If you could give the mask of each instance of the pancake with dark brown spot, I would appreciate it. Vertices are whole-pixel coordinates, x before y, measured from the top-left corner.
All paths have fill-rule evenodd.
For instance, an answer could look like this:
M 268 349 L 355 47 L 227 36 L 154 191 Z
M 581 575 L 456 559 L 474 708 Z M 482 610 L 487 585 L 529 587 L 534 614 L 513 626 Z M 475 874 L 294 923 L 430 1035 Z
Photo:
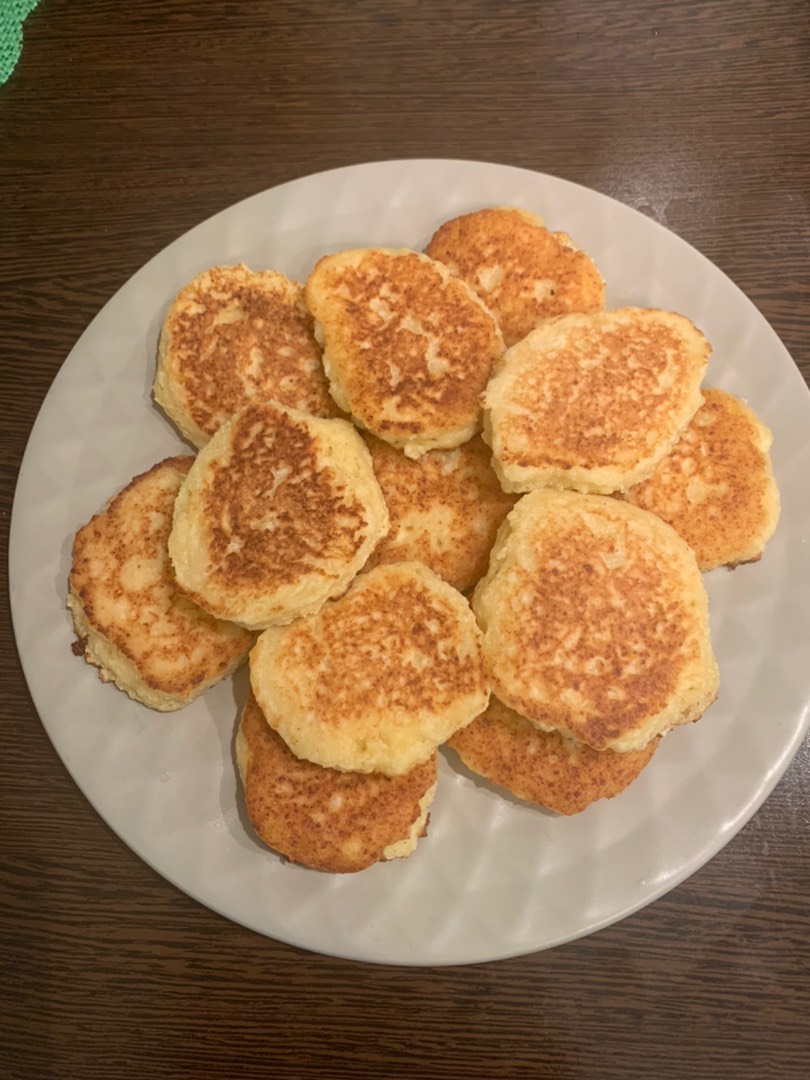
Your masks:
M 369 435 L 365 439 L 369 447 L 375 472 L 389 510 L 391 525 L 389 533 L 376 548 L 367 564 L 368 568 L 384 563 L 414 560 L 422 562 L 457 589 L 464 591 L 472 587 L 486 571 L 491 548 L 500 525 L 517 497 L 504 492 L 490 464 L 490 452 L 479 436 L 451 451 L 432 451 L 417 460 L 408 459 L 401 451 Z
M 504 345 L 494 318 L 471 288 L 442 265 L 412 250 L 359 249 L 321 258 L 306 283 L 306 301 L 316 320 L 316 333 L 324 348 L 323 360 L 335 402 L 364 428 L 415 458 L 432 449 L 450 449 L 466 441 L 481 427 L 480 397 L 494 364 L 502 357 Z
M 241 265 L 214 267 L 202 273 L 180 291 L 168 311 L 161 334 L 153 396 L 192 444 L 201 448 L 226 420 L 250 401 L 275 401 L 317 416 L 337 416 L 321 361 L 321 351 L 315 339 L 312 317 L 303 300 L 303 286 L 269 270 L 255 272 Z
M 493 448 L 493 465 L 506 490 L 525 491 L 549 487 L 607 494 L 624 490 L 650 476 L 702 404 L 700 388 L 711 349 L 703 334 L 685 317 L 656 309 L 627 308 L 589 315 L 576 314 L 547 320 L 507 352 L 485 391 L 485 439 Z
M 263 632 L 250 654 L 250 684 L 269 725 L 276 729 L 295 754 L 324 767 L 399 776 L 430 756 L 450 735 L 482 712 L 489 698 L 479 630 L 466 599 L 419 562 L 382 565 L 358 577 L 344 596 L 324 606 L 317 615 Z
M 426 831 L 427 818 L 437 779 L 437 753 L 398 778 L 372 773 L 360 774 L 321 767 L 296 757 L 278 734 L 269 727 L 252 693 L 244 707 L 236 742 L 236 758 L 244 789 L 246 810 L 256 832 L 266 845 L 295 862 L 324 872 L 347 873 L 362 871 L 377 862 L 409 855 Z
M 586 253 L 579 250 L 565 233 L 551 233 L 538 216 L 517 208 L 488 208 L 452 219 L 439 228 L 428 245 L 427 254 L 442 262 L 471 285 L 498 320 L 506 345 L 512 347 L 546 318 L 577 312 L 590 313 L 604 309 L 604 282 L 596 266 Z
M 193 601 L 213 614 L 254 630 L 316 612 L 328 598 L 342 594 L 388 528 L 388 513 L 363 439 L 347 420 L 318 418 L 273 403 L 250 403 L 223 426 L 199 454 L 177 498 L 169 546 L 179 588 Z
M 719 674 L 710 639 L 707 594 L 693 553 L 675 531 L 654 515 L 611 497 L 539 490 L 522 497 L 502 527 L 491 556 L 489 572 L 476 588 L 472 603 L 484 636 L 484 650 L 495 693 L 505 704 L 544 730 L 552 730 L 599 750 L 638 751 L 652 739 L 678 725 L 697 720 L 717 695 Z
M 598 800 L 613 798 L 633 782 L 649 762 L 661 739 L 653 739 L 641 750 L 619 753 L 610 750 L 598 751 L 552 731 L 543 731 L 493 697 L 486 712 L 449 739 L 447 744 L 456 751 L 469 769 L 521 799 L 565 815 L 577 814 Z
M 626 500 L 653 513 L 669 523 L 692 548 L 702 570 L 707 571 L 723 565 L 733 566 L 758 560 L 776 528 L 780 511 L 779 494 L 769 456 L 772 434 L 742 400 L 720 390 L 703 389 L 704 402 L 677 442 L 649 479 L 627 491 Z
M 183 707 L 234 670 L 245 659 L 255 636 L 232 624 L 216 620 L 177 592 L 167 549 L 175 499 L 194 459 L 189 456 L 168 458 L 134 479 L 75 534 L 68 601 L 78 639 L 78 650 L 88 662 L 98 667 L 102 681 L 111 681 L 137 701 L 163 712 Z

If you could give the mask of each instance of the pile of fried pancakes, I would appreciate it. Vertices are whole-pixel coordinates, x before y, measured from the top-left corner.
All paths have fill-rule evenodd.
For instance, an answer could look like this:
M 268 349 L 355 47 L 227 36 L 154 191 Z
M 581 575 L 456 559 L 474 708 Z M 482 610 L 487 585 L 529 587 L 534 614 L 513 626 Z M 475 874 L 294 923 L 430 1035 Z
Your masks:
M 604 280 L 590 256 L 527 210 L 497 207 L 478 210 L 441 224 L 425 250 L 366 248 L 324 255 L 303 286 L 274 271 L 219 265 L 197 276 L 172 301 L 161 332 L 154 398 L 197 452 L 162 460 L 119 493 L 76 534 L 68 600 L 78 641 L 73 649 L 131 697 L 161 712 L 182 708 L 249 659 L 251 691 L 239 721 L 235 749 L 247 813 L 261 841 L 293 862 L 331 872 L 352 872 L 411 852 L 426 829 L 440 746 L 450 746 L 468 769 L 519 798 L 567 816 L 620 793 L 640 774 L 668 730 L 699 719 L 719 692 L 702 571 L 758 560 L 777 524 L 780 502 L 769 459 L 770 433 L 743 401 L 703 384 L 712 347 L 684 314 L 635 307 L 606 311 Z

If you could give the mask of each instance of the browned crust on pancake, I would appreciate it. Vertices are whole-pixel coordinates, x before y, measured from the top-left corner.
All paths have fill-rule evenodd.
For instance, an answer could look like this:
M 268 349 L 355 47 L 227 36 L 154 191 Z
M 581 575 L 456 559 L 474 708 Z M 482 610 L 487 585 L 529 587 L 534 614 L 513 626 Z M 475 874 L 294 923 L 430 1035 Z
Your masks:
M 413 251 L 369 249 L 321 258 L 305 286 L 307 302 L 322 328 L 325 364 L 333 385 L 337 382 L 351 412 L 360 425 L 386 441 L 395 443 L 438 438 L 465 429 L 452 446 L 468 438 L 480 423 L 480 398 L 493 366 L 503 353 L 503 342 L 493 316 L 463 282 L 452 277 L 446 268 Z
M 652 512 L 672 526 L 694 551 L 701 570 L 707 571 L 723 565 L 732 566 L 758 560 L 778 521 L 779 497 L 768 454 L 772 436 L 743 401 L 717 389 L 703 389 L 704 402 L 676 444 L 649 479 L 630 489 L 625 496 L 628 502 Z
M 169 310 L 163 328 L 160 348 L 166 369 L 180 403 L 194 426 L 205 436 L 211 437 L 221 424 L 251 400 L 274 401 L 320 416 L 332 417 L 339 413 L 328 391 L 328 383 L 321 363 L 321 351 L 314 336 L 313 319 L 304 302 L 302 285 L 272 271 L 252 271 L 241 265 L 212 267 L 181 289 Z
M 135 478 L 76 534 L 69 583 L 89 625 L 135 666 L 145 686 L 178 700 L 192 700 L 203 684 L 209 684 L 228 672 L 246 655 L 255 635 L 216 619 L 184 598 L 176 587 L 167 550 L 174 498 L 193 461 L 192 456 L 169 457 Z M 152 588 L 132 589 L 125 580 L 127 566 L 155 560 L 161 567 L 161 578 Z M 143 492 L 150 479 L 174 472 L 169 488 L 157 490 L 147 502 Z M 145 606 L 157 604 L 165 621 L 157 641 L 149 636 L 155 624 L 154 613 Z M 88 662 L 92 661 L 85 638 L 82 650 Z M 106 682 L 111 676 L 102 670 L 101 676 Z M 119 613 L 110 616 L 111 604 Z M 166 637 L 167 624 L 174 632 Z M 163 674 L 154 673 L 157 665 Z
M 524 800 L 565 815 L 577 814 L 598 800 L 612 798 L 625 789 L 648 764 L 660 742 L 660 738 L 653 739 L 642 750 L 619 753 L 610 750 L 598 751 L 553 732 L 543 731 L 493 697 L 486 712 L 451 738 L 448 743 L 459 755 L 468 768 Z
M 245 806 L 255 830 L 265 844 L 293 861 L 318 870 L 339 873 L 360 872 L 382 859 L 386 848 L 404 839 L 421 814 L 420 801 L 437 779 L 437 754 L 396 778 L 374 773 L 361 774 L 323 768 L 296 757 L 267 723 L 252 693 L 242 712 L 240 728 L 248 748 L 244 782 Z
M 397 449 L 367 434 L 366 438 L 375 471 L 388 507 L 391 523 L 389 534 L 378 546 L 367 563 L 367 569 L 383 563 L 413 560 L 422 562 L 461 592 L 470 589 L 486 571 L 491 548 L 499 527 L 518 497 L 504 492 L 490 464 L 490 451 L 478 435 L 453 451 L 432 451 L 417 460 L 410 459 Z
M 249 603 L 307 579 L 337 580 L 368 540 L 371 515 L 347 482 L 331 465 L 320 460 L 318 439 L 301 415 L 269 403 L 251 403 L 232 419 L 229 429 L 229 451 L 223 459 L 210 462 L 197 498 L 207 562 L 206 593 L 196 591 L 179 571 L 179 586 L 192 601 L 213 610 L 220 597 L 223 609 L 233 603 L 231 617 L 241 622 L 240 612 Z M 356 433 L 346 423 L 346 429 L 357 439 Z
M 346 595 L 325 605 L 316 616 L 264 631 L 250 654 L 251 685 L 267 719 L 297 755 L 327 766 L 362 772 L 378 771 L 398 776 L 431 754 L 451 733 L 480 713 L 490 696 L 479 631 L 466 600 L 423 565 L 413 562 L 380 566 L 356 578 Z
M 586 253 L 575 249 L 566 234 L 554 234 L 525 212 L 512 208 L 486 208 L 445 222 L 435 233 L 427 248 L 428 255 L 444 263 L 467 282 L 495 314 L 508 347 L 519 341 L 544 319 L 573 312 L 592 312 L 604 309 L 604 283 L 597 268 Z
M 242 414 L 232 432 L 231 453 L 227 464 L 216 465 L 205 492 L 205 515 L 212 524 L 209 535 L 211 561 L 217 566 L 212 576 L 226 589 L 230 583 L 261 585 L 270 578 L 274 583 L 293 581 L 311 570 L 323 557 L 340 559 L 354 556 L 368 523 L 362 503 L 336 490 L 334 469 L 319 465 L 315 440 L 288 413 L 272 410 L 272 436 L 256 435 L 254 424 L 266 424 L 266 411 L 252 406 Z M 266 532 L 255 527 L 271 504 L 281 528 L 274 531 L 272 543 L 268 543 Z M 291 468 L 291 475 L 284 483 L 276 485 L 274 470 L 279 464 Z M 239 552 L 228 551 L 235 536 L 243 542 Z M 252 482 L 235 486 L 234 476 L 250 477 Z
M 703 335 L 683 316 L 654 309 L 626 308 L 590 316 L 570 315 L 546 321 L 505 355 L 504 361 L 486 391 L 485 403 L 491 410 L 489 439 L 502 474 L 522 485 L 525 470 L 532 471 L 521 490 L 540 486 L 567 487 L 604 492 L 622 490 L 651 473 L 695 413 L 702 400 L 699 389 L 711 349 Z
M 496 695 L 507 705 L 542 728 L 554 729 L 597 750 L 635 750 L 676 725 L 697 720 L 716 696 L 717 669 L 709 638 L 707 597 L 693 554 L 673 530 L 651 515 L 609 497 L 560 492 L 535 492 L 520 501 L 502 529 L 488 576 L 478 585 L 472 605 L 484 629 L 484 648 Z

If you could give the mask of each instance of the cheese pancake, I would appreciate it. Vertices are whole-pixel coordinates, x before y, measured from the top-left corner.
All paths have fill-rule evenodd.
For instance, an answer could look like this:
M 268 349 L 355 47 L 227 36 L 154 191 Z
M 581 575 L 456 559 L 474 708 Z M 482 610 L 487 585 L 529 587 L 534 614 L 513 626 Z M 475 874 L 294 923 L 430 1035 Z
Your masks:
M 702 402 L 700 388 L 711 349 L 705 338 L 684 316 L 653 309 L 627 308 L 598 314 L 562 316 L 545 322 L 509 351 L 485 391 L 485 438 L 493 448 L 493 464 L 506 490 L 525 491 L 547 486 L 606 494 L 624 490 L 646 478 L 665 457 Z
M 469 769 L 521 799 L 564 815 L 579 813 L 598 800 L 613 798 L 631 784 L 651 760 L 660 740 L 655 738 L 640 750 L 620 753 L 610 750 L 599 751 L 565 737 L 555 731 L 543 731 L 493 697 L 485 713 L 449 739 L 447 744 L 454 749 Z
M 376 548 L 367 564 L 368 568 L 384 563 L 415 560 L 423 563 L 461 592 L 471 588 L 486 571 L 491 548 L 500 525 L 517 497 L 504 492 L 490 464 L 490 452 L 479 436 L 451 451 L 432 451 L 417 460 L 407 458 L 401 451 L 369 435 L 366 439 L 377 479 L 388 507 L 391 523 L 389 534 Z
M 710 640 L 707 596 L 694 554 L 674 530 L 654 515 L 613 498 L 547 490 L 530 493 L 518 502 L 502 527 L 492 553 L 489 572 L 476 589 L 472 603 L 484 636 L 484 648 L 494 692 L 502 702 L 543 729 L 554 731 L 599 750 L 634 751 L 678 725 L 697 720 L 716 697 L 720 677 Z
M 670 524 L 694 551 L 701 570 L 707 571 L 723 565 L 732 566 L 758 560 L 775 530 L 780 512 L 780 499 L 769 456 L 772 434 L 743 401 L 721 390 L 704 389 L 704 403 L 677 442 L 649 479 L 630 489 L 625 496 L 629 502 L 652 512 Z
M 168 547 L 180 589 L 193 601 L 214 615 L 258 630 L 317 611 L 326 599 L 343 593 L 388 528 L 388 513 L 364 442 L 349 422 L 339 419 L 322 419 L 273 403 L 250 403 L 223 426 L 199 454 L 178 495 Z
M 324 348 L 323 360 L 335 402 L 363 428 L 415 458 L 432 449 L 448 449 L 462 444 L 481 428 L 480 398 L 495 362 L 500 360 L 505 347 L 493 316 L 466 283 L 452 275 L 445 266 L 409 249 L 357 249 L 321 258 L 306 283 L 306 301 L 316 320 L 316 333 Z
M 195 447 L 202 447 L 227 419 L 250 401 L 275 401 L 325 418 L 337 415 L 321 360 L 321 351 L 314 337 L 313 319 L 303 300 L 303 286 L 272 270 L 254 272 L 243 264 L 213 267 L 198 276 L 177 294 L 166 315 L 160 339 L 153 397 Z
M 466 599 L 421 563 L 412 562 L 382 565 L 357 578 L 345 596 L 325 606 L 318 615 L 264 631 L 250 654 L 251 687 L 267 720 L 295 754 L 324 767 L 399 776 L 430 757 L 439 744 L 485 709 L 489 696 L 478 627 Z
M 428 255 L 442 262 L 471 285 L 497 319 L 507 346 L 513 346 L 545 319 L 575 312 L 594 313 L 604 308 L 604 282 L 595 264 L 587 254 L 579 250 L 566 233 L 551 233 L 538 216 L 517 208 L 501 207 L 483 209 L 445 222 L 432 237 L 427 249 Z
M 237 626 L 216 620 L 177 593 L 166 548 L 176 496 L 194 458 L 185 456 L 166 459 L 132 481 L 75 535 L 68 601 L 78 641 L 73 648 L 99 669 L 101 680 L 114 683 L 134 699 L 160 712 L 180 709 L 229 674 L 245 659 L 255 637 Z
M 380 861 L 409 855 L 426 831 L 429 806 L 437 784 L 437 753 L 401 776 L 390 777 L 375 773 L 355 773 L 323 768 L 295 756 L 277 733 L 269 727 L 253 695 L 249 696 L 243 711 L 236 739 L 236 759 L 243 786 L 247 814 L 258 836 L 269 847 L 294 862 L 322 871 L 342 873 L 359 872 Z

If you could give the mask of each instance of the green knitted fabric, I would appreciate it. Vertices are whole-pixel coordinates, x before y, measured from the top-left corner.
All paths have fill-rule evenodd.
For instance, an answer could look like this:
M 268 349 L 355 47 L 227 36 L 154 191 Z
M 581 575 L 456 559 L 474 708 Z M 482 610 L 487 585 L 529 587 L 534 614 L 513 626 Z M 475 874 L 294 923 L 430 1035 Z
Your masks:
M 37 4 L 39 0 L 0 0 L 0 85 L 4 84 L 10 77 L 18 61 L 22 47 L 23 35 L 22 27 L 24 20 Z

